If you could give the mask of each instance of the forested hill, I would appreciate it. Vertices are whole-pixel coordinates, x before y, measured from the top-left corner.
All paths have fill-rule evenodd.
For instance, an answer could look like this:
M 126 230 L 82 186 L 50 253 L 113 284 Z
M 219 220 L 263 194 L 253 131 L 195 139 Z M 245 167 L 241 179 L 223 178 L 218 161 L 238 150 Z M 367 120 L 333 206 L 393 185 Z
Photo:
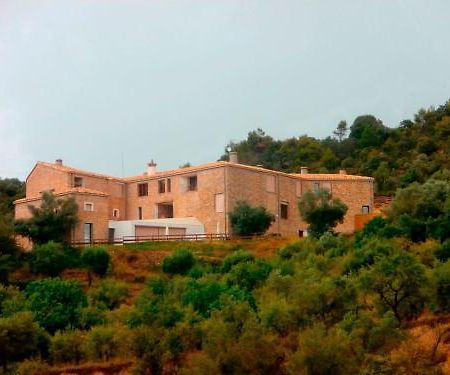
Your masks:
M 261 165 L 267 168 L 289 172 L 298 172 L 301 166 L 308 166 L 313 172 L 320 173 L 334 172 L 344 167 L 349 173 L 373 176 L 376 180 L 376 190 L 378 194 L 391 194 L 399 187 L 404 187 L 415 181 L 422 182 L 439 170 L 450 169 L 450 100 L 444 105 L 426 110 L 422 109 L 418 111 L 413 120 L 404 120 L 395 128 L 388 127 L 379 119 L 372 115 L 358 116 L 349 127 L 346 121 L 340 122 L 330 136 L 324 139 L 318 139 L 304 135 L 283 140 L 275 140 L 261 129 L 250 132 L 246 140 L 230 144 L 231 148 L 238 153 L 240 162 L 252 165 Z M 223 155 L 220 160 L 226 160 L 227 155 Z

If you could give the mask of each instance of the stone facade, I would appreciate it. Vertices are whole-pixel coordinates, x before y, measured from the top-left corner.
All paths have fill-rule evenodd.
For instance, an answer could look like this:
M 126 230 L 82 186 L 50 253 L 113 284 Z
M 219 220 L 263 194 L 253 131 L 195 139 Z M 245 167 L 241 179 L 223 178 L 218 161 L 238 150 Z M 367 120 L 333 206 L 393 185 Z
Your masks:
M 150 220 L 172 218 L 195 218 L 204 225 L 205 233 L 231 233 L 228 213 L 232 211 L 237 202 L 244 200 L 254 206 L 265 206 L 276 218 L 269 231 L 286 236 L 298 236 L 306 231 L 307 225 L 301 219 L 298 208 L 298 200 L 306 191 L 321 188 L 329 189 L 334 197 L 338 197 L 350 207 L 344 221 L 337 229 L 341 232 L 352 233 L 355 229 L 355 216 L 373 212 L 373 179 L 369 177 L 355 176 L 343 174 L 289 174 L 262 168 L 227 162 L 218 162 L 192 167 L 166 171 L 156 172 L 154 163 L 149 164 L 149 170 L 142 175 L 125 178 L 118 178 L 80 170 L 63 165 L 60 160 L 55 163 L 38 162 L 29 175 L 26 181 L 26 198 L 16 201 L 15 206 L 16 218 L 29 218 L 28 206 L 40 204 L 42 191 L 51 191 L 57 196 L 74 196 L 79 208 L 79 223 L 73 233 L 73 241 L 82 241 L 86 234 L 86 225 L 90 226 L 92 239 L 107 239 L 110 234 L 110 221 L 123 221 Z

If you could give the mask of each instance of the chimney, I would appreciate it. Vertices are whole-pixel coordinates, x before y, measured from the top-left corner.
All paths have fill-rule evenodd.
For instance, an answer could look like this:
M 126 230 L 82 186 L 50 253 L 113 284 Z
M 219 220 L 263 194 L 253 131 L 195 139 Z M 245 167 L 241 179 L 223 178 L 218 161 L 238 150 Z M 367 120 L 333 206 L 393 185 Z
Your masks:
M 61 159 L 56 159 L 55 162 L 56 165 L 61 166 L 63 165 L 63 160 Z
M 308 167 L 303 166 L 303 167 L 300 168 L 300 173 L 303 174 L 308 174 Z
M 148 163 L 147 170 L 147 175 L 150 176 L 155 175 L 156 173 L 156 168 L 157 164 L 152 160 Z
M 348 172 L 344 169 L 340 169 L 339 172 L 340 175 L 346 175 L 347 173 Z
M 238 156 L 237 152 L 233 151 L 230 151 L 229 154 L 229 161 L 230 163 L 234 163 L 237 164 L 238 162 Z

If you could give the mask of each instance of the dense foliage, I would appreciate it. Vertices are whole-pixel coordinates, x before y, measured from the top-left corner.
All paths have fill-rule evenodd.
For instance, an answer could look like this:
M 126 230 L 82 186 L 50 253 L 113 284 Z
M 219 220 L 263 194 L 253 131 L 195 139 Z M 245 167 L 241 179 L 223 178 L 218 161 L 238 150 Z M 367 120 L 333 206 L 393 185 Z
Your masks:
M 396 127 L 387 127 L 382 121 L 371 115 L 358 116 L 348 129 L 346 121 L 339 122 L 332 136 L 322 139 L 317 139 L 304 135 L 283 140 L 275 140 L 261 129 L 249 132 L 247 139 L 229 145 L 233 150 L 238 152 L 240 162 L 252 165 L 262 165 L 267 168 L 289 172 L 299 172 L 300 166 L 307 166 L 316 173 L 335 172 L 342 167 L 350 173 L 372 176 L 376 179 L 377 193 L 392 194 L 398 187 L 405 187 L 414 182 L 424 183 L 434 172 L 445 168 L 450 170 L 450 145 L 448 141 L 450 134 L 450 101 L 437 108 L 420 109 L 413 120 L 404 120 Z M 228 156 L 224 154 L 221 159 L 226 160 Z
M 67 241 L 73 228 L 77 221 L 77 213 L 78 209 L 74 197 L 64 198 L 66 199 L 56 198 L 51 192 L 44 192 L 42 195 L 42 201 L 40 207 L 29 206 L 32 217 L 28 219 L 20 219 L 15 222 L 15 232 L 29 238 L 36 244 L 43 244 L 52 241 L 63 243 Z
M 309 234 L 317 238 L 328 232 L 331 232 L 338 223 L 342 223 L 348 208 L 339 198 L 333 198 L 329 190 L 325 189 L 321 189 L 316 192 L 312 191 L 306 192 L 301 198 L 298 204 L 300 213 L 302 217 L 308 225 L 308 234 Z
M 236 203 L 236 204 L 232 212 L 229 213 L 230 222 L 232 227 L 233 233 L 240 236 L 246 236 L 265 233 L 275 219 L 274 215 L 268 211 L 265 207 L 253 207 L 243 200 Z

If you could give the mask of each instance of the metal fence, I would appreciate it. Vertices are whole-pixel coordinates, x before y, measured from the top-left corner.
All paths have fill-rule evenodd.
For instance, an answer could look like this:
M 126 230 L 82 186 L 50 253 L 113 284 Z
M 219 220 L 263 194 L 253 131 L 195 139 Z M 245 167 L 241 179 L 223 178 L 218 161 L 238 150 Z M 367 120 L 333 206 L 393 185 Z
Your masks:
M 162 235 L 140 236 L 125 236 L 121 238 L 107 239 L 96 239 L 80 241 L 73 241 L 70 243 L 74 246 L 87 246 L 107 244 L 116 245 L 121 245 L 133 243 L 148 242 L 175 241 L 217 241 L 240 240 L 245 240 L 261 238 L 279 237 L 281 235 L 277 233 L 265 234 L 256 234 L 249 236 L 238 236 L 225 233 L 208 233 L 204 234 L 195 234 L 173 235 Z

